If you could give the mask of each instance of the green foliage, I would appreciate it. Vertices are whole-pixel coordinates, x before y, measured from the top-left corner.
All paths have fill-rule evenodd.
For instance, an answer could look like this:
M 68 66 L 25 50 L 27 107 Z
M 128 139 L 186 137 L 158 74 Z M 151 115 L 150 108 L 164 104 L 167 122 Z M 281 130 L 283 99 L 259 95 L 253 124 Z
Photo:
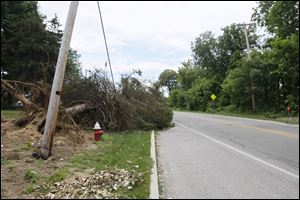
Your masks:
M 282 92 L 285 98 L 288 95 L 299 96 L 299 35 L 293 35 L 285 39 L 279 39 L 281 38 L 274 39 L 271 43 L 272 51 L 269 55 L 273 63 L 276 63 L 277 67 L 270 72 L 276 74 L 280 79 L 282 84 Z
M 273 119 L 281 117 L 283 115 L 273 112 L 265 112 L 265 117 L 268 118 Z
M 159 78 L 159 84 L 162 86 L 164 86 L 168 88 L 169 94 L 170 94 L 172 90 L 176 88 L 177 84 L 177 73 L 173 70 L 168 69 L 164 70 L 160 75 Z
M 179 88 L 184 89 L 182 90 L 187 90 L 190 88 L 191 88 L 193 82 L 200 76 L 201 76 L 201 70 L 199 66 L 195 66 L 192 62 L 193 61 L 189 60 L 185 62 L 182 62 L 182 67 L 179 67 L 178 74 L 177 79 L 178 77 Z
M 217 64 L 217 41 L 214 37 L 212 33 L 213 32 L 205 32 L 195 39 L 195 41 L 192 45 L 191 49 L 192 49 L 194 59 L 194 63 L 200 67 L 204 76 L 210 76 L 215 75 L 215 73 L 218 69 L 216 68 Z
M 143 84 L 136 78 L 132 76 L 123 76 L 121 80 L 120 91 L 124 100 L 130 106 L 124 113 L 125 115 L 127 111 L 127 117 L 130 112 L 132 117 L 133 122 L 131 122 L 131 129 L 140 128 L 145 130 L 156 129 L 162 129 L 166 127 L 170 126 L 170 122 L 172 121 L 173 113 L 171 109 L 167 105 L 166 99 L 162 95 L 155 86 L 146 86 Z M 125 120 L 125 116 L 123 120 Z
M 183 90 L 177 89 L 175 90 L 173 90 L 168 99 L 169 104 L 170 106 L 184 109 L 186 108 L 186 102 L 185 97 L 186 99 L 185 92 Z
M 25 179 L 30 181 L 32 183 L 36 183 L 38 178 L 38 173 L 35 171 L 30 169 L 26 171 L 25 175 Z
M 75 78 L 74 80 L 64 85 L 64 95 L 62 96 L 62 100 L 67 108 L 75 102 L 90 102 L 93 108 L 79 114 L 74 117 L 74 120 L 78 123 L 84 126 L 93 127 L 96 121 L 101 122 L 101 126 L 104 130 L 108 129 L 112 131 L 118 131 L 142 129 L 146 130 L 153 129 L 162 129 L 169 126 L 173 115 L 172 110 L 167 105 L 167 99 L 162 94 L 156 84 L 146 85 L 138 79 L 137 75 L 141 74 L 141 71 L 135 71 L 128 75 L 123 75 L 121 82 L 117 87 L 115 92 L 112 83 L 108 80 L 104 71 L 98 70 L 89 72 L 89 76 Z
M 186 99 L 187 109 L 192 110 L 197 110 L 206 111 L 208 105 L 211 100 L 210 97 L 212 93 L 215 93 L 214 88 L 214 83 L 215 85 L 214 79 L 200 78 L 193 83 L 193 87 L 187 91 L 187 95 Z
M 177 78 L 178 82 L 177 89 L 170 94 L 168 101 L 169 105 L 175 108 L 213 112 L 218 111 L 231 112 L 235 111 L 242 112 L 256 111 L 261 112 L 265 112 L 269 118 L 277 118 L 276 113 L 280 113 L 285 112 L 288 105 L 292 107 L 293 115 L 297 115 L 299 102 L 299 1 L 260 1 L 252 16 L 253 21 L 266 28 L 269 32 L 273 34 L 266 39 L 264 44 L 258 44 L 259 37 L 256 32 L 256 26 L 251 26 L 246 29 L 251 50 L 249 61 L 246 49 L 245 28 L 236 24 L 232 24 L 223 28 L 223 33 L 217 38 L 209 31 L 203 33 L 196 37 L 191 47 L 193 59 L 187 61 L 182 63 L 183 67 L 179 67 Z M 210 98 L 212 92 L 219 98 L 213 103 Z M 253 109 L 254 101 L 256 106 Z
M 251 93 L 249 87 L 250 82 L 248 74 L 249 74 L 246 68 L 235 68 L 229 72 L 227 77 L 222 85 L 223 91 L 225 93 L 229 94 L 230 98 L 230 103 L 234 105 L 241 106 L 249 106 L 251 95 L 250 97 Z
M 51 183 L 53 183 L 61 181 L 65 178 L 68 172 L 68 169 L 64 168 L 63 168 L 61 169 L 60 169 L 54 174 L 50 176 L 46 177 L 46 180 Z
M 299 114 L 299 98 L 298 100 L 299 96 L 298 98 L 291 95 L 289 95 L 286 97 L 285 104 L 286 106 L 287 104 L 286 109 L 288 105 L 289 106 L 291 107 L 291 112 L 292 116 L 297 116 L 295 115 Z
M 252 19 L 257 22 L 262 26 L 266 27 L 271 33 L 275 33 L 278 37 L 282 37 L 284 38 L 290 36 L 295 33 L 299 33 L 299 1 L 259 1 L 258 4 L 259 4 L 252 16 Z
M 21 149 L 19 150 L 28 150 L 32 149 L 32 147 L 31 143 L 27 142 L 29 143 L 25 143 L 21 144 L 19 148 Z
M 62 36 L 62 32 L 60 28 L 61 25 L 56 15 L 53 19 L 49 20 L 38 11 L 38 3 L 35 1 L 1 1 L 1 78 L 14 80 L 34 82 L 41 81 L 48 83 L 52 83 Z M 71 49 L 68 55 L 66 70 L 65 80 L 68 81 L 72 78 L 80 76 L 80 69 L 79 56 L 76 51 Z M 14 103 L 14 99 L 7 92 L 3 91 L 1 94 L 1 108 L 10 109 Z M 24 92 L 27 92 L 27 88 L 24 88 Z
M 33 192 L 34 190 L 34 185 L 30 184 L 30 185 L 26 187 L 25 192 L 27 194 L 29 194 Z
M 70 49 L 68 55 L 66 69 L 65 74 L 64 81 L 67 82 L 71 81 L 82 76 L 81 68 L 81 64 L 79 60 L 80 56 L 75 49 Z
M 20 80 L 25 81 L 36 81 L 43 80 L 46 82 L 51 82 L 54 71 L 58 53 L 59 43 L 61 37 L 61 33 L 56 33 L 46 30 L 46 24 L 42 22 L 46 17 L 39 14 L 37 8 L 37 2 L 33 1 L 6 1 L 1 3 L 1 10 L 5 10 L 3 14 L 1 13 L 2 17 L 1 22 L 2 22 L 1 27 L 3 30 L 1 33 L 1 70 L 7 72 L 6 74 L 1 74 L 3 78 Z

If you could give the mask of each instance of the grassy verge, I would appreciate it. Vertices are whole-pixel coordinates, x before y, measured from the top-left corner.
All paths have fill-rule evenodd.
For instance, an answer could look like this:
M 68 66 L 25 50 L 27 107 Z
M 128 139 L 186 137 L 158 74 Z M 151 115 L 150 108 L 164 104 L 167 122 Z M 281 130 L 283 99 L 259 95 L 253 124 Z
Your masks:
M 239 117 L 256 119 L 267 120 L 276 121 L 291 124 L 299 124 L 299 116 L 288 117 L 281 114 L 260 113 L 241 113 L 237 112 L 221 111 L 214 111 L 214 110 L 206 112 L 196 111 L 190 111 L 186 110 L 174 109 L 174 111 L 191 112 L 195 113 L 210 114 L 220 115 L 229 116 Z
M 52 176 L 46 177 L 46 181 L 51 182 L 61 181 L 70 174 L 71 174 L 70 169 L 77 171 L 81 171 L 93 168 L 97 170 L 103 170 L 116 168 L 123 169 L 130 171 L 134 170 L 143 174 L 143 182 L 134 186 L 132 190 L 118 190 L 118 193 L 124 198 L 137 198 L 142 199 L 149 198 L 150 178 L 152 162 L 150 156 L 150 147 L 151 143 L 150 136 L 151 136 L 150 132 L 137 131 L 135 132 L 113 134 L 104 134 L 103 137 L 104 141 L 97 143 L 97 148 L 93 150 L 84 151 L 81 153 L 73 156 L 69 161 L 67 165 L 57 170 Z
M 5 118 L 14 119 L 18 118 L 22 116 L 22 111 L 20 110 L 1 110 L 1 116 Z

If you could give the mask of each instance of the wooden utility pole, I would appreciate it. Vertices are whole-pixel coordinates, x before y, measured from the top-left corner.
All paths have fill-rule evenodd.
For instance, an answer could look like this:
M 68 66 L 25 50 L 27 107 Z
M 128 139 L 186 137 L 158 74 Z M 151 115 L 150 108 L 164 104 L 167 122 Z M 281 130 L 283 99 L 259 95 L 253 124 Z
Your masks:
M 238 26 L 245 27 L 244 32 L 246 41 L 247 49 L 247 56 L 249 62 L 251 58 L 250 53 L 249 41 L 248 39 L 247 26 L 250 26 L 254 24 L 251 23 L 249 24 L 238 24 Z M 251 75 L 252 74 L 249 74 L 251 82 L 250 91 L 251 91 L 252 107 L 252 112 L 256 112 L 256 107 L 255 94 L 252 88 L 253 86 L 253 81 Z
M 40 155 L 43 159 L 47 159 L 50 156 L 52 148 L 54 135 L 55 135 L 55 130 L 60 99 L 60 95 L 62 94 L 62 87 L 69 48 L 75 20 L 78 6 L 80 1 L 72 1 L 69 8 L 68 16 L 66 22 L 65 28 L 59 52 L 55 73 L 51 91 L 46 120 L 45 127 L 43 135 L 41 148 L 40 151 Z

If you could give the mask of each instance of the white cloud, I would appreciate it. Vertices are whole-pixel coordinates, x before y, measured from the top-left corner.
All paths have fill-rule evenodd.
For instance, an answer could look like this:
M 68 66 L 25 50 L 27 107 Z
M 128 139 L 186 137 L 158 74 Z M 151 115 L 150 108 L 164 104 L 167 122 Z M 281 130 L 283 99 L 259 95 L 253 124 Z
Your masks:
M 182 61 L 181 58 L 185 58 L 191 55 L 190 44 L 201 33 L 208 31 L 212 31 L 216 36 L 221 34 L 221 28 L 234 23 L 249 22 L 252 12 L 252 8 L 256 6 L 256 2 L 241 1 L 227 2 L 214 2 L 216 1 L 205 2 L 201 1 L 197 2 L 156 2 L 144 1 L 140 2 L 136 1 L 100 1 L 100 5 L 113 66 L 115 73 L 121 73 L 127 70 L 127 66 L 131 63 L 140 67 L 142 71 L 150 71 L 179 66 Z M 106 53 L 98 11 L 97 2 L 80 1 L 71 43 L 71 47 L 77 50 L 81 55 L 83 65 L 87 68 L 92 65 L 99 66 L 103 66 L 106 59 Z M 52 18 L 56 12 L 61 23 L 64 24 L 66 19 L 70 2 L 64 2 L 60 1 L 52 2 L 39 2 L 41 12 L 51 18 Z M 135 48 L 141 48 L 138 50 L 132 51 Z

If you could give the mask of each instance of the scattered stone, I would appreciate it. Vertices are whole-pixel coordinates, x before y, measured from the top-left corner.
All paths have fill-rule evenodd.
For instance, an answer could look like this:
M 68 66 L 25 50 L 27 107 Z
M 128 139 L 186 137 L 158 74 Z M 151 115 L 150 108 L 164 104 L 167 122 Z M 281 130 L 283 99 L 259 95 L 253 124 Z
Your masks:
M 54 183 L 53 185 L 47 184 L 35 188 L 39 189 L 48 188 L 50 192 L 46 195 L 42 195 L 36 198 L 50 199 L 55 198 L 61 199 L 70 198 L 79 198 L 88 199 L 86 198 L 114 199 L 121 198 L 119 195 L 114 193 L 116 191 L 120 188 L 126 188 L 130 191 L 137 182 L 142 182 L 142 174 L 133 171 L 129 172 L 123 169 L 113 169 L 115 170 L 92 171 L 91 175 L 83 177 L 73 177 L 72 179 Z
M 124 161 L 129 164 L 133 163 L 129 160 Z

